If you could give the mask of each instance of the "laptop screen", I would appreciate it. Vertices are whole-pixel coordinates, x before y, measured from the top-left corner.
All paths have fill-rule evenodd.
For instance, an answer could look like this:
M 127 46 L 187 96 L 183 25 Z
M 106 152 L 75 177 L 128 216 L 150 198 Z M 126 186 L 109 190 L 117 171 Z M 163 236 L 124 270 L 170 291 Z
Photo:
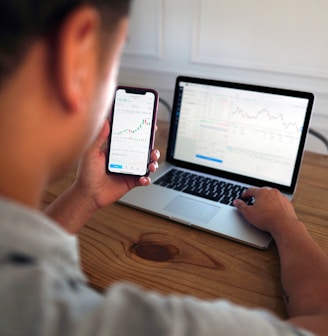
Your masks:
M 184 77 L 179 77 L 176 84 L 173 118 L 174 125 L 171 134 L 174 138 L 171 148 L 172 159 L 198 166 L 221 171 L 226 173 L 245 177 L 253 182 L 257 181 L 270 182 L 275 185 L 291 187 L 295 181 L 302 155 L 313 102 L 313 95 L 308 93 L 233 83 L 222 82 Z

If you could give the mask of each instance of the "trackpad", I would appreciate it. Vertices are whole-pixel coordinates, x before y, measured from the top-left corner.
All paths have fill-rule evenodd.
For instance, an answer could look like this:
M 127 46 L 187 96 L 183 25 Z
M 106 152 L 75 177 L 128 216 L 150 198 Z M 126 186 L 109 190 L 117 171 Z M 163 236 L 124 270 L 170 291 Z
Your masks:
M 220 208 L 204 203 L 200 201 L 196 201 L 182 196 L 178 196 L 172 201 L 164 207 L 164 210 L 183 217 L 188 218 L 192 220 L 203 221 L 201 222 L 207 223 L 213 218 Z

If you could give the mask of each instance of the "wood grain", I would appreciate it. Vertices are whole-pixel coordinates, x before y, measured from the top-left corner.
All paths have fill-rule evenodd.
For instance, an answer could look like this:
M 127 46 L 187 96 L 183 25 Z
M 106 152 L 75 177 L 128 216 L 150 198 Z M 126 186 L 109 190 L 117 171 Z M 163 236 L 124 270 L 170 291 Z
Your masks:
M 117 204 L 113 204 L 97 212 L 79 234 L 82 266 L 90 281 L 90 285 L 99 291 L 103 291 L 112 284 L 119 281 L 133 282 L 140 286 L 167 294 L 190 295 L 205 299 L 223 298 L 250 307 L 261 307 L 272 311 L 283 318 L 287 316 L 281 297 L 278 254 L 274 243 L 265 251 L 255 249 L 227 239 L 219 237 Z M 328 197 L 328 156 L 306 152 L 304 158 L 297 191 L 293 203 L 299 217 L 306 225 L 311 235 L 328 254 L 328 209 L 325 201 Z M 49 187 L 44 196 L 43 206 L 47 205 L 73 181 L 74 171 Z M 167 124 L 159 123 L 156 146 L 161 149 L 163 160 L 168 129 Z

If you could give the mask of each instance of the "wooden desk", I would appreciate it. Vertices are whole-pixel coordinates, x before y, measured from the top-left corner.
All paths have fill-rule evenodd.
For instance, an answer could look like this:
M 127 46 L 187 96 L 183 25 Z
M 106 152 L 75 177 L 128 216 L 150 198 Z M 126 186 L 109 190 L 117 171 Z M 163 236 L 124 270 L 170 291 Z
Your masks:
M 205 299 L 223 298 L 246 306 L 267 308 L 283 318 L 287 315 L 282 301 L 279 274 L 279 259 L 274 242 L 265 252 L 148 214 L 117 204 L 113 204 L 99 211 L 79 235 L 80 240 L 82 267 L 89 278 L 91 286 L 101 291 L 117 281 L 129 281 L 144 287 L 164 293 L 186 294 Z M 327 206 L 328 194 L 328 156 L 306 152 L 304 159 L 297 191 L 293 203 L 300 219 L 304 222 L 313 237 L 328 254 L 328 210 Z M 71 183 L 74 174 L 70 174 L 50 187 L 44 196 L 44 205 L 49 203 Z M 159 123 L 156 146 L 161 149 L 163 158 L 165 155 L 165 146 L 167 134 L 167 123 Z

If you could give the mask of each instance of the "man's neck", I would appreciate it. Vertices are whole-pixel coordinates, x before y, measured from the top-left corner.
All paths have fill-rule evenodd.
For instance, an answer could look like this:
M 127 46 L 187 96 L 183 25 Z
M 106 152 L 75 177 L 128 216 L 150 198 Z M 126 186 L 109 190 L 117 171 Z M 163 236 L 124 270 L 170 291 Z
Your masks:
M 17 137 L 2 129 L 6 124 L 2 117 L 3 125 L 0 124 L 0 151 L 1 155 L 0 166 L 0 195 L 35 208 L 39 207 L 40 198 L 47 182 L 47 171 L 45 165 L 45 160 L 41 152 L 43 147 L 28 141 L 26 134 L 16 133 Z
M 12 169 L 13 166 L 6 163 L 7 164 L 0 164 L 0 195 L 6 198 L 14 200 L 18 202 L 34 208 L 39 208 L 40 200 L 44 187 L 45 183 L 45 179 L 35 172 L 31 173 L 25 168 L 24 170 L 24 165 L 20 167 L 19 171 L 16 169 Z

